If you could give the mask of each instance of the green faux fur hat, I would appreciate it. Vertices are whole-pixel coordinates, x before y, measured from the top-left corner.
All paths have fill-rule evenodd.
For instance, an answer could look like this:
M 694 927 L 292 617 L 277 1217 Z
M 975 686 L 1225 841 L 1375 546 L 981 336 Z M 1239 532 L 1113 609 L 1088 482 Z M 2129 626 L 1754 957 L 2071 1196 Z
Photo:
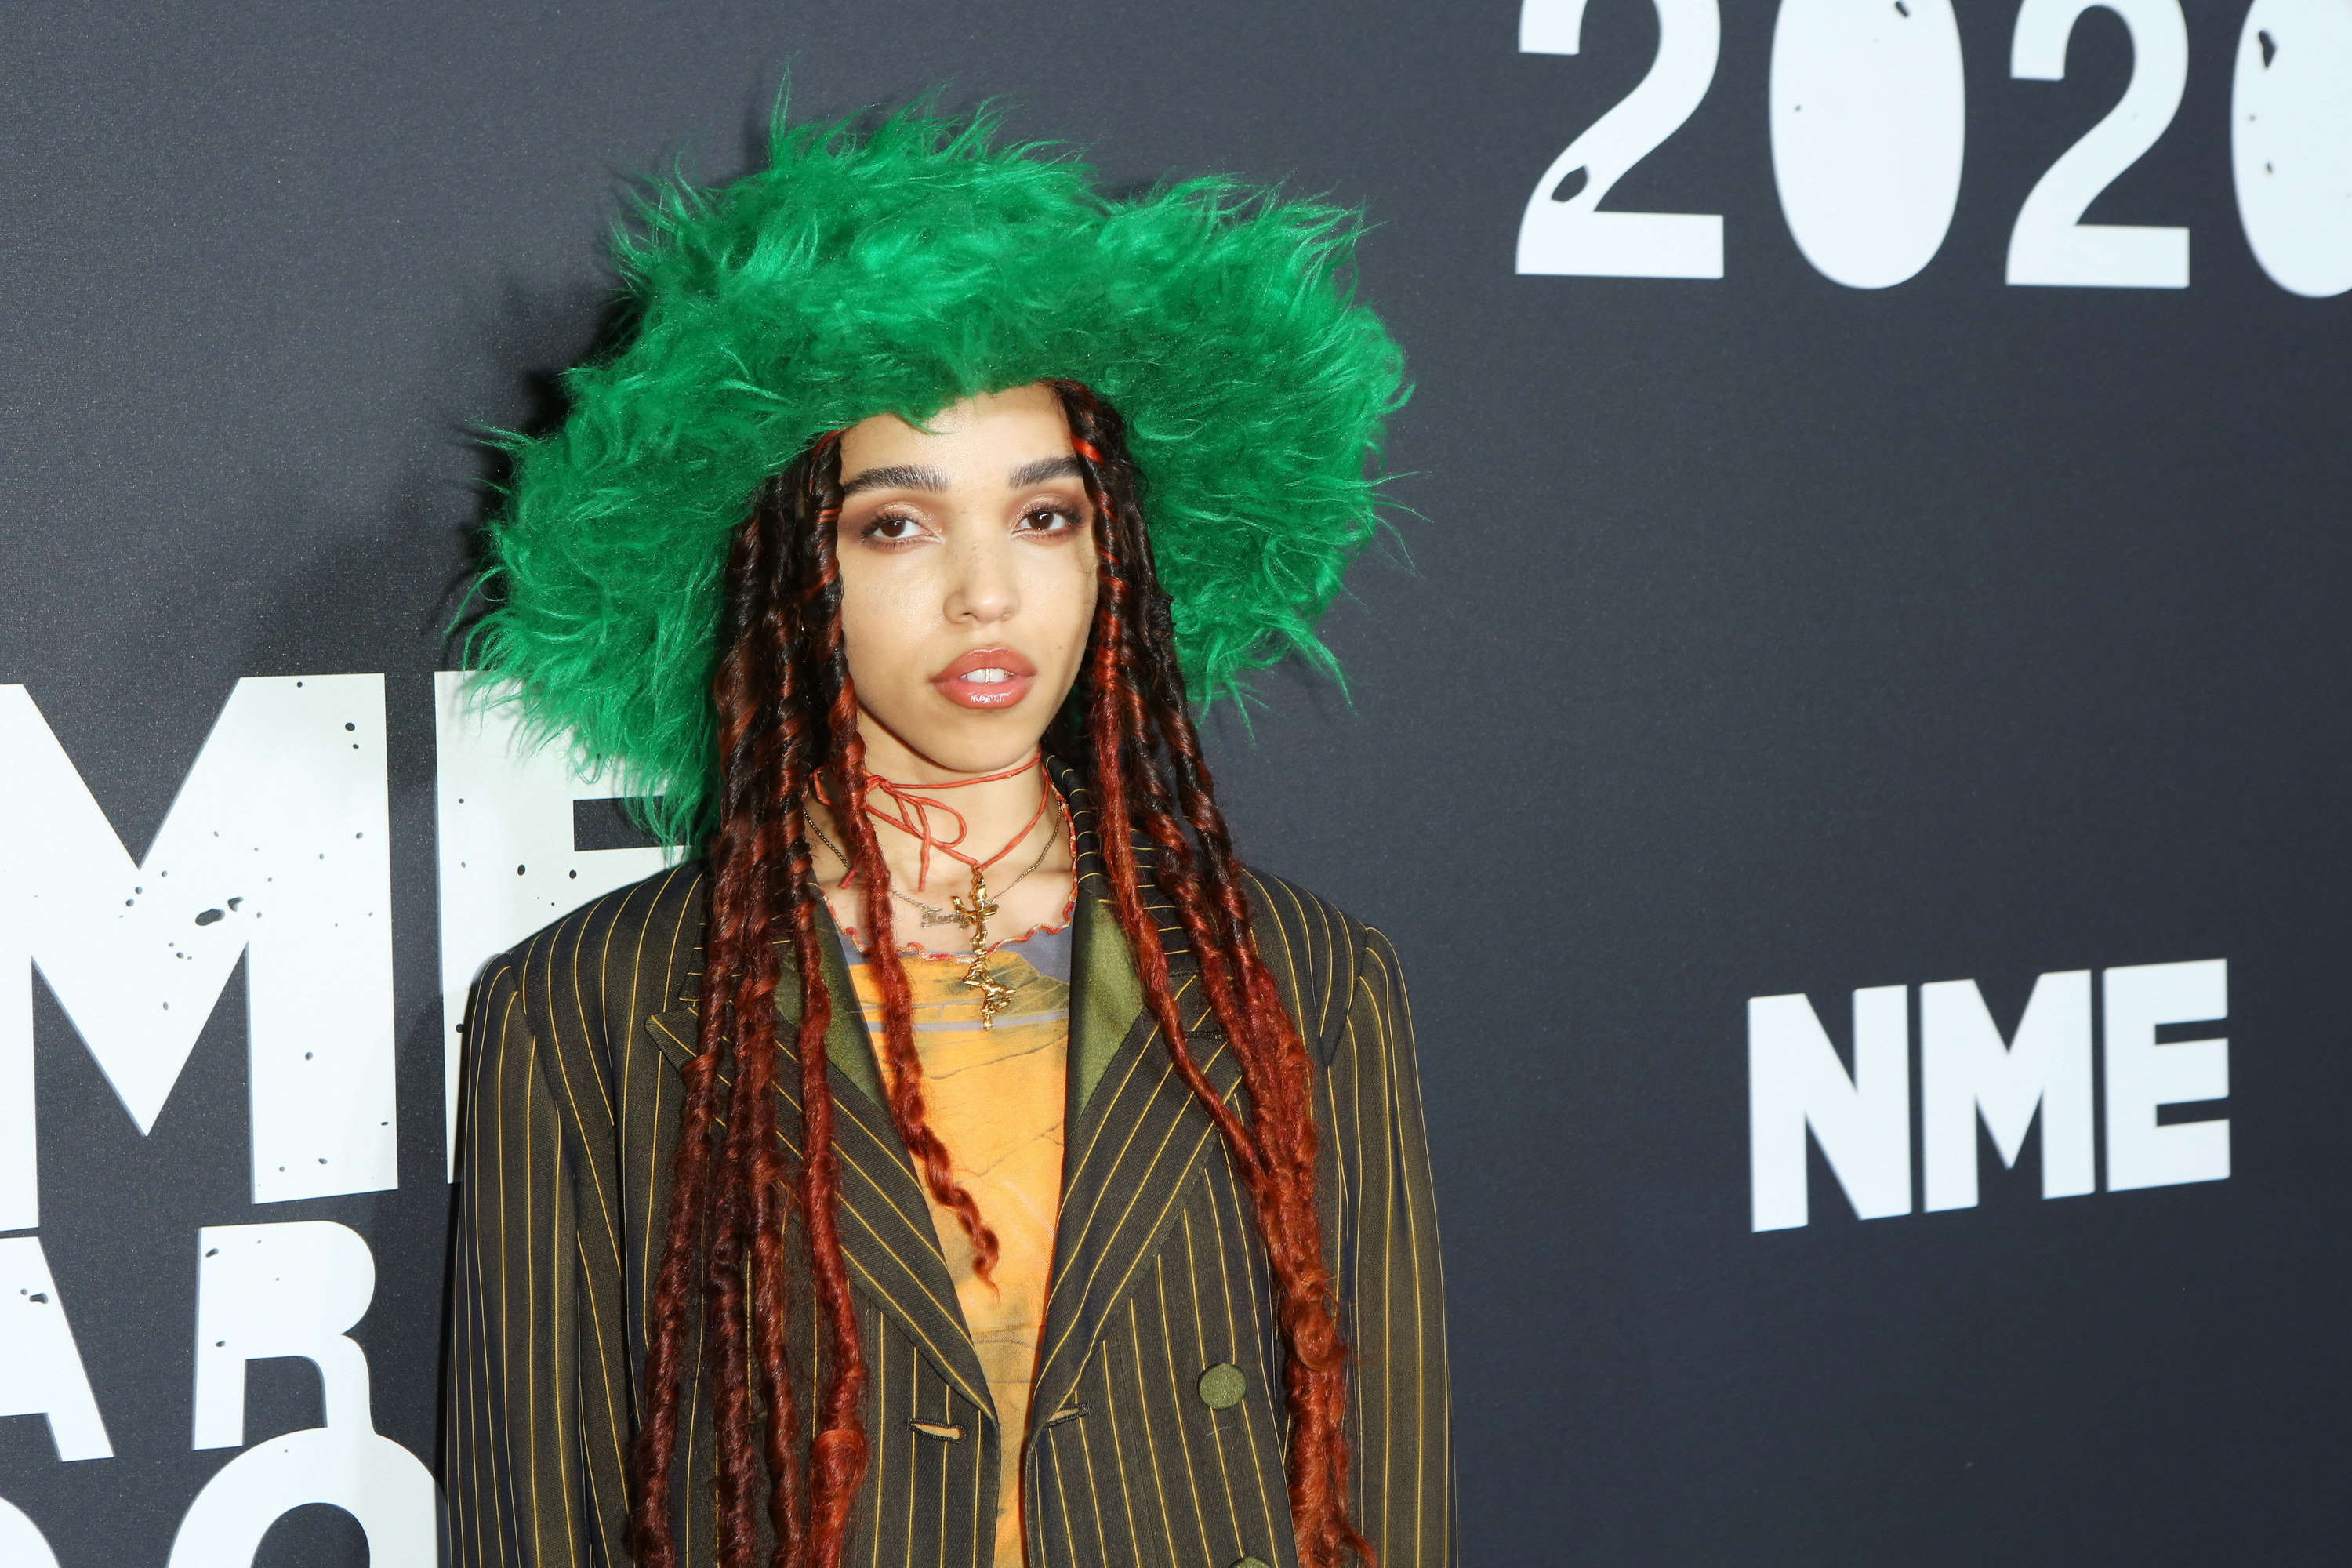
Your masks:
M 554 434 L 513 443 L 514 480 L 488 531 L 490 609 L 467 642 L 477 667 L 513 683 L 533 733 L 569 734 L 583 766 L 616 771 L 634 794 L 661 797 L 653 824 L 672 843 L 692 842 L 717 777 L 710 674 L 729 540 L 759 488 L 822 434 L 888 411 L 919 421 L 962 397 L 1054 376 L 1083 381 L 1123 413 L 1144 481 L 1149 530 L 1191 689 L 1204 700 L 1234 691 L 1238 676 L 1292 652 L 1333 669 L 1313 626 L 1378 523 L 1378 457 L 1383 420 L 1403 399 L 1401 353 L 1375 314 L 1353 299 L 1352 258 L 1360 216 L 1210 177 L 1124 197 L 1102 194 L 1087 167 L 1043 144 L 998 146 L 993 115 L 948 121 L 919 105 L 871 126 L 775 124 L 768 167 L 714 189 L 665 185 L 641 205 L 639 231 L 615 240 L 624 322 L 617 350 L 565 375 L 571 412 Z

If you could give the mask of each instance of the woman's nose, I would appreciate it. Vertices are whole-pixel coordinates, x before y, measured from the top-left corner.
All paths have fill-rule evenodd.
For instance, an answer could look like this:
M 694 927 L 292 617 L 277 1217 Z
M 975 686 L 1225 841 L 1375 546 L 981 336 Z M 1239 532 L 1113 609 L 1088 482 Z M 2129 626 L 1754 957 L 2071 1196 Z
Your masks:
M 1019 596 L 1011 563 L 1009 541 L 982 539 L 958 544 L 955 553 L 956 567 L 943 610 L 950 620 L 986 625 L 1007 620 L 1019 610 Z

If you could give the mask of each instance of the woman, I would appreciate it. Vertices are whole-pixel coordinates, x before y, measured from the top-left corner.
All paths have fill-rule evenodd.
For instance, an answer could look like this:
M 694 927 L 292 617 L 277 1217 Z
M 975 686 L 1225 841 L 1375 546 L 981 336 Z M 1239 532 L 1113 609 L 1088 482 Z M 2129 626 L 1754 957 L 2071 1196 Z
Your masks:
M 1400 389 L 1394 346 L 1344 286 L 1352 219 L 1202 182 L 1112 202 L 1073 163 L 913 112 L 867 132 L 779 128 L 770 168 L 718 191 L 666 195 L 621 257 L 630 316 L 620 353 L 572 374 L 562 429 L 523 448 L 493 543 L 502 597 L 476 644 L 540 726 L 636 781 L 657 826 L 708 856 L 590 905 L 485 970 L 472 1015 L 444 1466 L 457 1563 L 671 1564 L 1439 1564 L 1453 1560 L 1451 1463 L 1438 1258 L 1405 997 L 1386 940 L 1307 893 L 1236 865 L 1187 707 L 1290 649 L 1328 662 L 1310 627 L 1375 521 L 1365 467 Z

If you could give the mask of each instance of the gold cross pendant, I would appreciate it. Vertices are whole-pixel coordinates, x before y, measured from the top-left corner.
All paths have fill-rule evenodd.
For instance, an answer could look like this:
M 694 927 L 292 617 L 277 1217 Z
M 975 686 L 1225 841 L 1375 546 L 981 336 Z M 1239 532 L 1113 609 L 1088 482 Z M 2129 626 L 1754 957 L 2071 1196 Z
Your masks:
M 1009 1006 L 1011 990 L 995 980 L 987 963 L 988 920 L 997 912 L 998 905 L 990 898 L 982 872 L 975 867 L 971 899 L 956 896 L 950 900 L 957 921 L 969 931 L 971 943 L 970 964 L 960 984 L 981 993 L 978 1005 L 982 1030 L 992 1029 L 993 1017 Z

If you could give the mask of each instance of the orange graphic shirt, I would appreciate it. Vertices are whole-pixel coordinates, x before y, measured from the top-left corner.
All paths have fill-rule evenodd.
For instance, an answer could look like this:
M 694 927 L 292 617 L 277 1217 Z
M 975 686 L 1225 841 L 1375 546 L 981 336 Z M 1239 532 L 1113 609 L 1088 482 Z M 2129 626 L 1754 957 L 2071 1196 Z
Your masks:
M 929 1198 L 932 1221 L 995 1405 L 1003 1444 L 994 1560 L 1003 1568 L 1024 1563 L 1019 1465 L 1045 1307 L 1063 1174 L 1070 988 L 1070 928 L 1066 925 L 993 947 L 990 972 L 1013 994 L 989 1030 L 981 1028 L 976 992 L 961 984 L 969 957 L 910 952 L 902 956 L 911 994 L 914 1042 L 922 1068 L 926 1120 L 948 1149 L 953 1178 L 971 1194 L 1001 1247 L 991 1286 L 972 1273 L 973 1251 L 953 1213 Z M 844 941 L 845 954 L 877 1053 L 883 1026 L 879 988 L 855 941 Z

